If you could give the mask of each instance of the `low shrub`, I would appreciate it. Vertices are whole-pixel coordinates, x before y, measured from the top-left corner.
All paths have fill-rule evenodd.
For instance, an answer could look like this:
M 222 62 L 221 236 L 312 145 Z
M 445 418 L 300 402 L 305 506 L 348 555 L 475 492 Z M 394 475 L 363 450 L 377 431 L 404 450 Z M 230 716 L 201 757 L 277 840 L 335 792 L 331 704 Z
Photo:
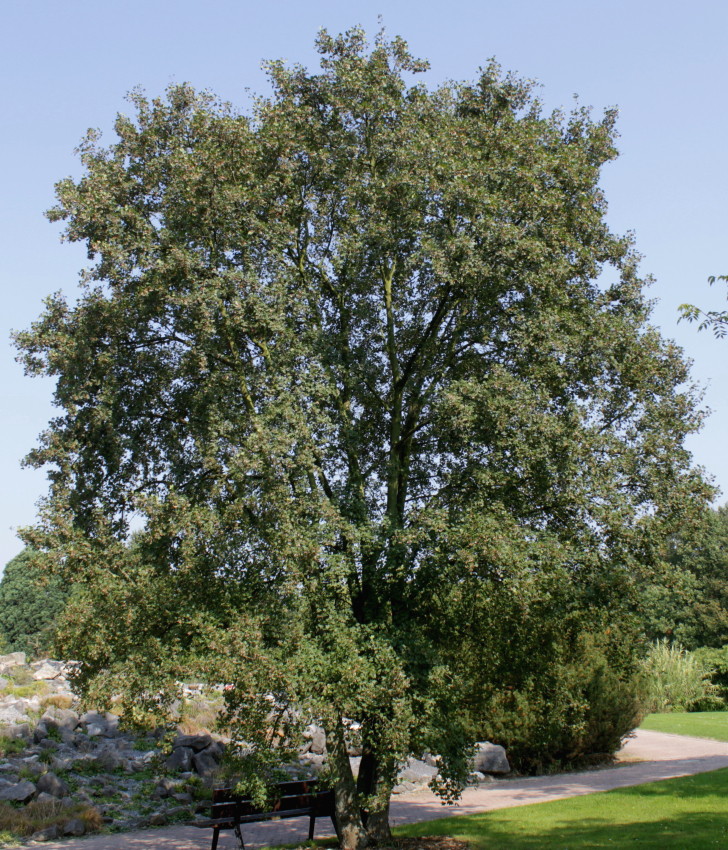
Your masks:
M 7 757 L 22 752 L 27 747 L 27 743 L 21 738 L 0 737 L 0 756 Z
M 10 696 L 14 696 L 18 698 L 28 699 L 34 696 L 39 696 L 47 692 L 48 686 L 45 681 L 32 682 L 27 684 L 9 686 L 5 689 L 4 694 Z
M 710 667 L 696 655 L 687 651 L 679 644 L 671 644 L 665 639 L 654 642 L 650 649 L 644 663 L 646 694 L 645 709 L 650 712 L 688 711 L 700 707 L 710 700 L 720 696 L 715 685 L 710 681 Z

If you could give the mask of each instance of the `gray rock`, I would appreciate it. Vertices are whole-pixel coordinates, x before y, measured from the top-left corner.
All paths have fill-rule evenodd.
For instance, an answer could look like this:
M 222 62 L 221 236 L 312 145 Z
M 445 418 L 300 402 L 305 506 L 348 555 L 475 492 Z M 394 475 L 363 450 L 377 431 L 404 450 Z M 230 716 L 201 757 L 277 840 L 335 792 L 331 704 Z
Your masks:
M 48 735 L 48 729 L 45 724 L 41 720 L 35 727 L 33 731 L 33 739 L 35 743 L 38 743 L 45 739 Z
M 411 792 L 417 790 L 418 786 L 411 782 L 407 781 L 396 784 L 392 789 L 392 794 L 399 794 Z
M 216 759 L 210 755 L 205 751 L 193 754 L 192 759 L 194 768 L 197 773 L 203 776 L 209 776 L 217 770 L 218 765 Z
M 37 668 L 33 675 L 33 679 L 37 681 L 55 679 L 62 675 L 62 664 L 59 662 L 45 661 Z
M 56 729 L 60 731 L 64 731 L 73 732 L 78 726 L 80 721 L 77 713 L 70 709 L 53 708 L 46 711 L 41 718 L 41 722 L 49 729 Z
M 104 717 L 109 732 L 116 732 L 118 729 L 120 719 L 119 715 L 115 714 L 111 712 L 105 712 Z
M 38 793 L 35 799 L 35 802 L 42 803 L 53 803 L 57 802 L 57 798 L 51 794 L 43 791 L 43 792 Z
M 213 744 L 213 738 L 208 734 L 199 734 L 197 735 L 178 735 L 173 742 L 173 748 L 185 747 L 190 748 L 196 752 L 200 752 Z
M 56 824 L 36 832 L 31 835 L 31 841 L 43 842 L 53 840 L 61 836 L 61 830 Z
M 56 798 L 61 798 L 69 795 L 69 789 L 65 782 L 59 778 L 52 772 L 48 772 L 39 777 L 37 784 L 37 788 L 39 792 L 44 792 L 50 794 Z
M 65 823 L 63 827 L 63 835 L 72 836 L 81 836 L 85 834 L 86 828 L 82 819 L 74 818 Z
M 113 771 L 122 766 L 124 761 L 123 757 L 119 755 L 117 751 L 109 748 L 105 748 L 96 753 L 96 760 L 100 768 L 107 771 Z
M 107 728 L 105 724 L 95 723 L 89 723 L 86 728 L 86 734 L 90 737 L 99 737 L 105 735 L 107 731 Z
M 225 746 L 222 742 L 216 741 L 212 741 L 214 742 L 203 751 L 212 756 L 215 760 L 219 762 L 222 758 L 224 754 L 225 750 Z
M 31 781 L 23 781 L 0 789 L 0 800 L 24 803 L 30 800 L 36 792 L 36 787 Z
M 171 808 L 167 809 L 166 814 L 168 818 L 172 818 L 181 814 L 188 814 L 188 810 L 186 806 L 176 806 Z
M 165 761 L 165 764 L 168 769 L 178 771 L 187 771 L 192 770 L 194 750 L 189 747 L 176 747 Z
M 303 733 L 304 740 L 310 740 L 310 746 L 307 751 L 317 755 L 323 755 L 326 751 L 326 737 L 324 729 L 314 724 L 307 726 Z
M 162 778 L 157 783 L 152 793 L 152 799 L 162 799 L 171 795 L 174 791 L 178 791 L 180 787 L 180 782 L 169 778 Z
M 437 768 L 427 764 L 423 761 L 410 757 L 400 771 L 398 775 L 398 779 L 400 783 L 414 783 L 418 785 L 426 785 L 438 772 Z
M 162 826 L 167 824 L 168 820 L 167 815 L 163 812 L 155 812 L 149 816 L 148 821 L 150 825 L 157 826 Z
M 21 710 L 14 705 L 0 706 L 0 724 L 5 725 L 16 725 L 30 722 L 30 718 Z
M 0 676 L 0 690 L 4 690 L 9 684 L 9 680 L 5 679 L 4 677 Z
M 317 754 L 307 753 L 299 756 L 299 762 L 304 765 L 316 768 L 322 767 L 326 760 L 326 756 Z
M 0 667 L 10 668 L 12 667 L 26 664 L 26 654 L 23 652 L 15 652 L 0 656 Z
M 493 744 L 489 742 L 479 742 L 475 744 L 475 752 L 472 761 L 472 767 L 473 771 L 478 771 L 485 774 L 495 774 L 502 775 L 510 772 L 510 766 L 507 758 L 505 749 L 501 746 Z
M 14 739 L 23 739 L 30 740 L 32 736 L 30 723 L 20 723 L 18 724 L 14 724 L 0 729 L 0 737 Z

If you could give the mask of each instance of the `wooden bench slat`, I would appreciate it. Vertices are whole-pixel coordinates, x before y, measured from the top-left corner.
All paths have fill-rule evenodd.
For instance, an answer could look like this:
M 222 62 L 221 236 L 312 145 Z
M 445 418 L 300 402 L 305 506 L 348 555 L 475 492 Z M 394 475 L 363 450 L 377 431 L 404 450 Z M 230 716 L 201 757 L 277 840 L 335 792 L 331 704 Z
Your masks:
M 280 783 L 273 787 L 276 794 L 270 810 L 263 810 L 255 806 L 251 799 L 236 795 L 233 788 L 214 789 L 209 819 L 193 822 L 194 827 L 213 829 L 212 850 L 217 847 L 218 835 L 221 830 L 234 829 L 240 848 L 245 849 L 240 828 L 241 824 L 268 820 L 308 816 L 310 818 L 309 839 L 313 836 L 314 826 L 316 817 L 330 817 L 336 829 L 334 792 L 330 790 L 317 790 L 318 780 L 301 780 Z

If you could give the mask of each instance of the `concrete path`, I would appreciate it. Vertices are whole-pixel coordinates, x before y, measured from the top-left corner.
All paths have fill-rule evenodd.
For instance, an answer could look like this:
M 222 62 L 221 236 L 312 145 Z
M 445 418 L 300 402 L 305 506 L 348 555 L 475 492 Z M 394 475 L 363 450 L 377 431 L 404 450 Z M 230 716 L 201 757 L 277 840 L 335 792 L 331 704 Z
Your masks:
M 620 750 L 618 766 L 576 773 L 518 779 L 500 779 L 465 790 L 458 804 L 445 807 L 429 790 L 393 797 L 390 818 L 392 825 L 431 820 L 439 818 L 548 801 L 641 784 L 658 780 L 695 774 L 728 767 L 728 744 L 710 740 L 641 730 Z M 38 845 L 51 850 L 206 850 L 210 847 L 211 831 L 187 826 L 181 826 L 113 835 L 94 836 Z M 308 818 L 246 825 L 243 832 L 247 850 L 258 847 L 306 841 Z M 222 833 L 217 850 L 233 850 L 237 845 L 232 833 Z M 331 823 L 327 820 L 317 821 L 316 839 L 333 835 Z

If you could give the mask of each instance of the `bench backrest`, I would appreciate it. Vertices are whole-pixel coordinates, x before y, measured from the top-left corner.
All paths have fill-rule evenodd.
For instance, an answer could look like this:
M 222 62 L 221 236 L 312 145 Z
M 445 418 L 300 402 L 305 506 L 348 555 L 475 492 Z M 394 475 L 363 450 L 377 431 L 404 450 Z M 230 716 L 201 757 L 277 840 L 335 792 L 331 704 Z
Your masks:
M 312 813 L 318 816 L 330 816 L 333 811 L 334 801 L 333 791 L 318 788 L 318 780 L 305 780 L 279 783 L 273 787 L 275 793 L 271 805 L 265 808 L 257 807 L 250 799 L 236 794 L 233 788 L 213 789 L 212 809 L 211 814 L 213 818 L 220 819 L 279 813 L 302 809 L 310 809 Z

